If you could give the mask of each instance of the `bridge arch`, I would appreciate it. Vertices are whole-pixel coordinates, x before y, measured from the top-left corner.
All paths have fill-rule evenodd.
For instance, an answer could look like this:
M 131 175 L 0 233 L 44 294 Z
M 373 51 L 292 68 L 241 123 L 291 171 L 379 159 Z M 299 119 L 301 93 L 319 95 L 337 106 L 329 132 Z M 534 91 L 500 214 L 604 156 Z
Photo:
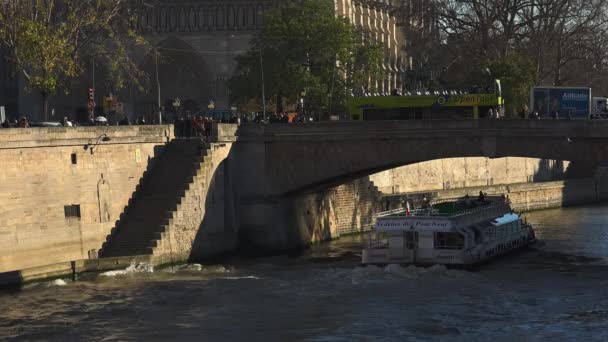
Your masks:
M 255 158 L 262 161 L 259 172 L 263 175 L 266 194 L 273 197 L 310 192 L 348 182 L 352 180 L 397 167 L 431 160 L 461 157 L 487 157 L 492 158 L 513 157 L 592 162 L 608 160 L 608 123 L 588 121 L 573 122 L 510 120 L 490 120 L 468 121 L 455 121 L 347 122 L 337 123 L 322 123 L 311 125 L 268 125 L 260 127 L 241 127 L 237 133 L 240 140 L 249 152 L 255 151 Z

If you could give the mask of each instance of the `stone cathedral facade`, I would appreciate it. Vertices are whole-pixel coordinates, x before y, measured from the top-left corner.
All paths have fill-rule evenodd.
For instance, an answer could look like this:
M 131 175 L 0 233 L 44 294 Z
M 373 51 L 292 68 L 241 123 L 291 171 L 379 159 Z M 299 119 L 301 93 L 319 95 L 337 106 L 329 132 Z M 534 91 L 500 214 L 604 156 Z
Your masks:
M 153 8 L 143 8 L 140 20 L 140 29 L 144 29 L 151 40 L 168 56 L 167 60 L 175 63 L 162 65 L 160 69 L 161 87 L 162 98 L 183 97 L 191 97 L 201 104 L 205 104 L 212 99 L 220 110 L 230 108 L 226 83 L 236 68 L 234 57 L 248 49 L 250 40 L 263 23 L 263 16 L 266 11 L 281 3 L 277 0 L 192 0 L 190 1 L 167 1 Z M 384 78 L 372 85 L 381 93 L 388 93 L 395 88 L 401 87 L 405 70 L 404 43 L 394 15 L 397 0 L 333 0 L 336 14 L 348 18 L 360 31 L 363 44 L 374 42 L 383 46 L 385 55 L 383 64 Z M 147 102 L 139 100 L 136 111 L 145 112 L 154 108 L 156 102 L 148 98 Z M 197 84 L 196 88 L 191 87 L 193 83 Z
M 158 105 L 158 92 L 156 78 L 157 68 L 160 87 L 161 106 L 168 106 L 174 98 L 179 97 L 183 103 L 187 100 L 203 109 L 213 100 L 217 109 L 230 109 L 229 95 L 226 84 L 236 68 L 235 57 L 249 48 L 251 39 L 263 23 L 263 13 L 287 0 L 159 0 L 152 5 L 139 8 L 138 27 L 163 56 L 158 63 L 152 55 L 141 56 L 141 64 L 151 77 L 147 93 L 141 93 L 135 89 L 128 89 L 118 93 L 118 100 L 124 103 L 124 111 L 133 117 L 145 115 L 153 118 Z M 373 84 L 380 92 L 385 93 L 402 86 L 405 62 L 403 47 L 404 43 L 394 15 L 396 0 L 334 0 L 336 14 L 346 17 L 360 30 L 363 44 L 374 41 L 384 46 L 385 58 L 382 66 L 385 78 Z M 72 117 L 75 109 L 84 105 L 86 88 L 95 87 L 96 103 L 101 104 L 104 95 L 112 90 L 103 68 L 98 66 L 73 83 L 73 89 L 68 96 L 61 94 L 51 99 L 51 106 L 62 116 L 66 115 Z M 28 113 L 41 112 L 40 102 L 35 93 L 21 97 L 20 102 L 21 112 Z
M 374 42 L 381 45 L 384 49 L 384 61 L 382 67 L 384 74 L 384 80 L 377 81 L 375 85 L 380 93 L 390 93 L 393 89 L 402 87 L 406 64 L 406 60 L 404 52 L 404 40 L 401 32 L 398 27 L 398 22 L 397 18 L 394 14 L 396 9 L 396 0 L 334 0 L 336 13 L 349 19 L 360 31 L 363 44 Z

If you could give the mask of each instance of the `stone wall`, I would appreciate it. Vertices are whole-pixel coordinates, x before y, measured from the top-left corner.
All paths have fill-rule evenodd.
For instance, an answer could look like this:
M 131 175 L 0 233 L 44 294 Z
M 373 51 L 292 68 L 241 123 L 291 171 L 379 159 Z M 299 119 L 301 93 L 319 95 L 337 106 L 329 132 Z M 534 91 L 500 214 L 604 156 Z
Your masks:
M 383 193 L 388 194 L 408 193 L 420 191 L 443 190 L 482 186 L 502 185 L 532 182 L 543 182 L 563 179 L 565 171 L 569 164 L 568 162 L 527 158 L 510 157 L 494 159 L 480 157 L 476 158 L 453 158 L 429 161 L 401 167 L 374 174 L 370 178 Z
M 322 191 L 292 197 L 287 200 L 290 204 L 286 210 L 289 219 L 288 230 L 282 238 L 286 241 L 289 246 L 294 247 L 301 245 L 305 246 L 313 242 L 325 241 L 338 238 L 343 235 L 357 233 L 369 230 L 373 223 L 374 216 L 377 212 L 382 211 L 382 195 L 374 184 L 367 178 L 362 178 L 350 183 Z
M 231 144 L 211 144 L 207 154 L 202 162 L 203 164 L 186 191 L 175 212 L 153 253 L 156 257 L 163 257 L 162 263 L 192 260 L 198 260 L 223 254 L 234 252 L 237 244 L 237 230 L 233 191 L 229 174 L 227 159 L 230 153 Z
M 415 203 L 421 202 L 424 196 L 434 201 L 453 200 L 468 195 L 475 198 L 480 190 L 491 196 L 498 196 L 503 195 L 508 196 L 514 209 L 524 211 L 536 210 L 608 201 L 608 177 L 599 174 L 594 178 L 590 178 L 540 183 L 527 183 L 504 185 L 473 187 L 457 189 L 422 192 L 407 194 L 386 195 L 382 202 L 385 208 L 395 209 L 402 206 L 405 199 Z
M 143 174 L 154 163 L 154 158 L 161 153 L 166 142 L 174 136 L 172 126 L 122 126 L 118 127 L 39 128 L 25 129 L 0 129 L 0 272 L 22 269 L 72 260 L 89 258 L 90 251 L 99 249 L 115 222 L 123 211 Z M 94 145 L 102 134 L 106 134 L 111 140 Z

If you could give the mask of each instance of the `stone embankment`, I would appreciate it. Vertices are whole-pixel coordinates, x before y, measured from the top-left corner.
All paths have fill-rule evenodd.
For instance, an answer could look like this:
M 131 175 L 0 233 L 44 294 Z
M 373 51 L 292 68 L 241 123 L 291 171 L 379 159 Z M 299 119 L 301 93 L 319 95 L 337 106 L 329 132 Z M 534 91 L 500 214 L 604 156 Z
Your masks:
M 434 200 L 451 199 L 481 191 L 493 195 L 508 194 L 517 210 L 530 210 L 604 201 L 608 199 L 608 169 L 600 167 L 594 176 L 582 179 L 537 183 L 524 182 L 535 179 L 550 180 L 552 176 L 563 177 L 566 164 L 528 159 L 490 160 L 441 160 L 441 170 L 431 164 L 405 167 L 416 168 L 416 173 L 393 171 L 315 190 L 264 199 L 244 195 L 241 187 L 249 181 L 250 174 L 279 156 L 254 154 L 272 141 L 253 142 L 236 148 L 239 133 L 235 125 L 216 125 L 211 144 L 203 144 L 198 140 L 175 140 L 171 126 L 48 128 L 0 130 L 0 268 L 0 284 L 17 284 L 26 281 L 82 272 L 124 268 L 135 262 L 144 262 L 156 265 L 202 259 L 252 248 L 256 253 L 272 253 L 367 230 L 371 227 L 376 213 L 402 205 L 402 200 L 428 197 Z M 281 225 L 250 225 L 246 217 L 276 216 Z M 259 183 L 248 188 L 266 191 L 272 183 Z M 430 191 L 419 191 L 424 180 Z M 465 172 L 454 171 L 464 164 Z M 466 170 L 478 170 L 473 176 Z
M 4 129 L 0 130 L 0 225 L 0 272 L 20 270 L 93 257 L 127 205 L 143 174 L 152 167 L 157 157 L 161 155 L 166 143 L 174 138 L 172 126 L 123 126 L 119 127 L 103 127 Z
M 520 211 L 529 211 L 603 202 L 608 201 L 608 178 L 604 178 L 604 183 L 595 178 L 586 178 L 561 181 L 534 183 L 525 183 L 505 185 L 473 187 L 458 189 L 444 190 L 388 195 L 384 197 L 385 207 L 392 209 L 402 206 L 404 202 L 408 200 L 415 203 L 420 202 L 425 196 L 433 201 L 453 200 L 468 195 L 475 198 L 480 191 L 491 196 L 497 196 L 504 195 L 509 197 L 513 209 Z

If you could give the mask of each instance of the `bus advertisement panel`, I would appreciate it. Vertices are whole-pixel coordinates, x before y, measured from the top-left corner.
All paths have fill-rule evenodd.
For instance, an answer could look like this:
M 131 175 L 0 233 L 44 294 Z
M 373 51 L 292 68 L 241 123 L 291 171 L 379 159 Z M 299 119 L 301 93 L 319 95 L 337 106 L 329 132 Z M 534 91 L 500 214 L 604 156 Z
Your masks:
M 591 88 L 585 87 L 533 87 L 531 94 L 531 106 L 532 110 L 538 112 L 540 117 L 551 118 L 557 116 L 560 118 L 573 118 L 584 119 L 589 118 L 591 111 Z
M 471 112 L 467 115 L 473 117 L 474 108 L 487 110 L 489 108 L 500 108 L 504 103 L 503 98 L 495 94 L 464 94 L 460 95 L 440 95 L 418 96 L 391 96 L 369 97 L 354 97 L 349 99 L 349 109 L 352 120 L 388 120 L 421 119 L 460 118 L 467 117 L 466 112 Z

